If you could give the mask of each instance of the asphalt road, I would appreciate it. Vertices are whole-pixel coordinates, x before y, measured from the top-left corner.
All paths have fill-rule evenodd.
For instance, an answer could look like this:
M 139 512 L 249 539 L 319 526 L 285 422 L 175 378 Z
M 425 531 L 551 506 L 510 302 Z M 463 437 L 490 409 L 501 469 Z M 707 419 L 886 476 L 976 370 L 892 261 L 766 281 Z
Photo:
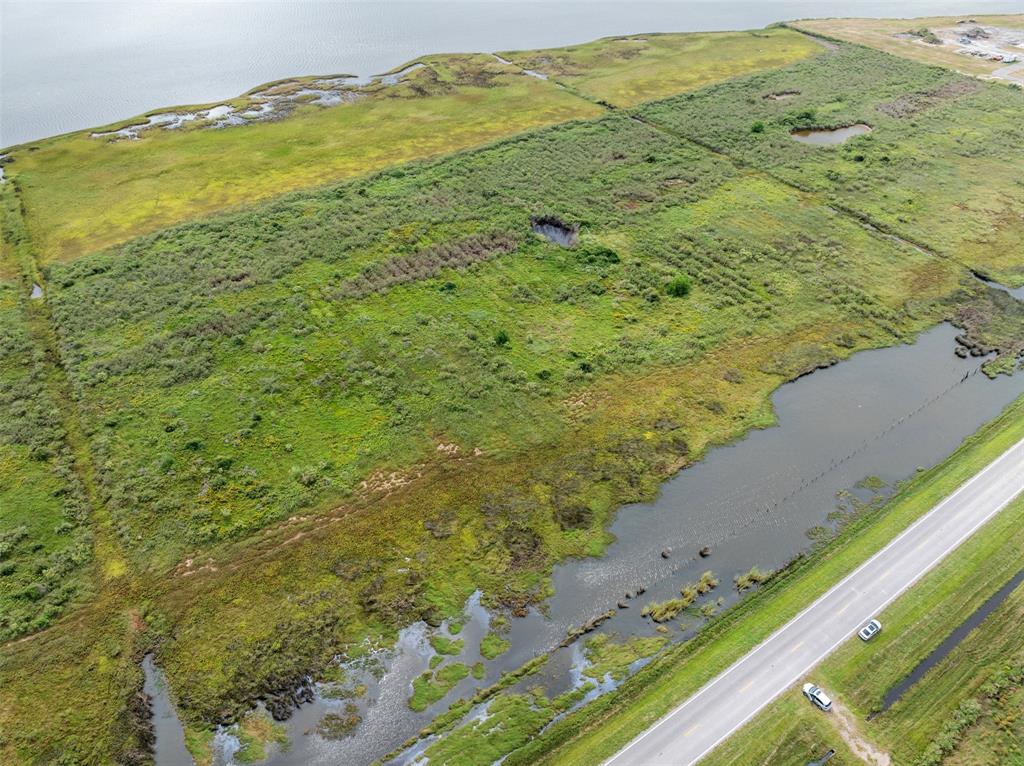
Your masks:
M 850 639 L 859 628 L 937 564 L 1024 490 L 1024 439 L 982 470 L 769 638 L 630 743 L 606 763 L 610 766 L 688 765 L 697 762 L 780 694 L 792 687 L 841 643 Z

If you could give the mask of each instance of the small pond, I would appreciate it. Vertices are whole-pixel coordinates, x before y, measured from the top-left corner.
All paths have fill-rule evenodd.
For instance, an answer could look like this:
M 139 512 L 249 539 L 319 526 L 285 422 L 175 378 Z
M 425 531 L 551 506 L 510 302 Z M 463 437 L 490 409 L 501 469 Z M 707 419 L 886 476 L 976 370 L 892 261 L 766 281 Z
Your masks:
M 553 243 L 567 248 L 575 246 L 578 242 L 579 224 L 569 225 L 554 217 L 534 218 L 531 223 L 531 230 Z
M 841 144 L 853 137 L 871 132 L 872 128 L 868 124 L 859 123 L 854 125 L 833 129 L 810 129 L 793 131 L 790 135 L 796 142 L 819 146 L 828 146 Z

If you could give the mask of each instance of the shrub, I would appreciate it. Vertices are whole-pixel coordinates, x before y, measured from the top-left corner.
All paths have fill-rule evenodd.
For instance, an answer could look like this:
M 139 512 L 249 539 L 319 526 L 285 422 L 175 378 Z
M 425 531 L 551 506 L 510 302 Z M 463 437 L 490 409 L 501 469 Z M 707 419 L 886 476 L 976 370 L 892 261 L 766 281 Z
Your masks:
M 691 292 L 691 281 L 686 275 L 678 275 L 669 282 L 666 286 L 666 292 L 673 297 L 685 297 Z
M 508 333 L 504 329 L 500 329 L 495 333 L 494 340 L 495 344 L 499 347 L 503 347 L 508 345 L 510 341 L 510 337 Z

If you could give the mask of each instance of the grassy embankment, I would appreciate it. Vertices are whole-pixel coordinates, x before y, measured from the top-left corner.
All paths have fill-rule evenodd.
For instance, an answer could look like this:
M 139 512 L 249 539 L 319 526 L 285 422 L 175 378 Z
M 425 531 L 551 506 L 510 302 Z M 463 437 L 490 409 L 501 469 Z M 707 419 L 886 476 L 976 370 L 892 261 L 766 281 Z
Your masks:
M 667 651 L 615 692 L 561 722 L 506 762 L 514 764 L 591 764 L 608 757 L 777 629 L 934 505 L 1024 435 L 1024 401 L 1018 400 L 993 422 L 984 427 L 944 463 L 915 477 L 884 507 L 866 515 L 846 528 L 837 540 L 786 569 L 780 577 L 739 604 L 692 641 Z M 867 653 L 859 640 L 843 647 L 813 675 L 843 702 L 863 713 L 873 706 L 890 683 L 894 682 L 1024 563 L 1024 537 L 1019 530 L 1024 504 L 1019 500 L 881 616 L 885 629 Z M 835 730 L 795 692 L 783 697 L 713 756 L 709 763 L 803 764 L 842 742 Z M 988 673 L 970 674 L 974 662 L 988 670 L 1010 658 L 999 650 L 1022 639 L 1012 628 L 1019 608 L 1009 605 L 986 624 L 991 632 L 975 644 L 992 643 L 994 650 L 980 663 L 977 652 L 966 651 L 959 660 L 950 658 L 959 670 L 942 682 L 948 699 L 921 691 L 921 699 L 932 699 L 929 722 L 916 716 L 900 719 L 911 698 L 871 724 L 891 731 L 885 744 L 902 746 L 905 753 L 918 753 L 961 698 L 976 692 Z M 925 680 L 943 678 L 945 668 L 938 667 Z M 858 688 L 848 699 L 844 694 L 848 684 Z M 847 753 L 838 763 L 855 763 Z M 906 732 L 920 725 L 919 733 L 908 737 Z
M 811 19 L 791 22 L 789 26 L 815 34 L 859 44 L 899 56 L 903 56 L 928 65 L 945 67 L 968 75 L 985 76 L 1006 65 L 977 57 L 955 54 L 955 46 L 927 44 L 916 38 L 896 37 L 911 30 L 961 27 L 969 29 L 979 25 L 1024 29 L 1024 15 L 985 15 L 967 14 L 962 16 L 921 17 L 905 19 L 836 18 L 828 19 Z M 956 22 L 971 18 L 978 23 L 964 26 Z
M 602 109 L 548 82 L 529 76 L 486 55 L 430 55 L 417 60 L 426 66 L 407 75 L 396 85 L 375 84 L 358 90 L 360 100 L 336 107 L 302 106 L 288 119 L 217 130 L 204 129 L 198 121 L 179 130 L 146 130 L 139 141 L 110 141 L 91 137 L 87 131 L 34 142 L 11 150 L 14 161 L 4 169 L 19 184 L 28 212 L 28 225 L 42 260 L 69 260 L 165 226 L 299 189 L 352 177 L 410 160 L 453 152 L 544 125 L 597 116 Z M 780 66 L 822 51 L 800 34 L 787 30 L 768 33 L 726 33 L 714 36 L 662 35 L 652 38 L 653 54 L 628 63 L 615 54 L 623 44 L 612 38 L 587 45 L 596 60 L 581 63 L 583 72 L 595 65 L 602 77 L 636 78 L 632 93 L 638 101 L 659 97 L 771 66 Z M 711 42 L 729 52 L 725 59 L 709 65 L 705 47 Z
M 969 730 L 963 740 L 950 739 L 950 763 L 1008 763 L 1021 756 L 1020 724 L 1013 712 L 1011 697 L 1019 697 L 1023 689 L 1019 678 L 993 700 L 987 699 L 983 687 L 1004 668 L 1024 674 L 1024 636 L 1019 629 L 1024 611 L 1024 588 L 1018 588 L 1008 599 L 889 711 L 867 722 L 866 715 L 880 707 L 884 692 L 900 680 L 974 610 L 1024 566 L 1024 500 L 1019 499 L 972 538 L 950 558 L 879 616 L 885 630 L 868 646 L 853 638 L 813 672 L 814 679 L 855 715 L 860 736 L 902 764 L 939 763 L 927 760 L 929 745 L 943 739 L 942 732 L 966 700 L 978 700 L 984 712 L 980 723 Z M 709 764 L 786 762 L 767 759 L 773 743 L 787 740 L 815 718 L 820 719 L 793 688 L 708 759 Z M 834 728 L 815 724 L 825 735 L 818 748 L 837 738 Z M 804 763 L 815 751 L 806 749 L 793 753 L 793 763 Z M 980 757 L 978 752 L 990 752 L 991 758 Z
M 0 710 L 3 755 L 14 762 L 43 760 L 53 742 L 92 753 L 115 752 L 118 740 L 109 697 L 134 686 L 110 684 L 110 668 L 128 668 L 136 643 L 120 644 L 109 626 L 130 622 L 158 652 L 183 715 L 193 729 L 240 717 L 260 695 L 286 689 L 368 635 L 386 640 L 402 623 L 456 614 L 471 591 L 483 588 L 490 606 L 515 612 L 545 596 L 554 560 L 601 551 L 609 514 L 621 502 L 652 495 L 658 482 L 714 444 L 771 421 L 767 397 L 780 382 L 860 348 L 896 343 L 969 305 L 983 309 L 974 331 L 993 334 L 1014 309 L 972 280 L 961 265 L 878 235 L 809 194 L 622 115 L 540 131 L 437 162 L 424 162 L 223 218 L 170 229 L 70 263 L 49 263 L 43 271 L 63 364 L 96 467 L 97 491 L 132 569 L 133 594 L 118 601 L 113 595 L 36 639 L 5 647 Z M 861 108 L 932 85 L 933 72 L 877 53 L 856 50 L 836 65 L 862 67 Z M 552 214 L 581 227 L 581 245 L 566 251 L 529 234 L 530 218 Z M 947 133 L 982 114 L 1002 95 L 983 89 L 956 103 Z M 939 126 L 903 123 L 889 139 L 949 149 Z M 80 677 L 82 657 L 57 651 L 73 638 L 103 658 L 91 680 Z M 829 96 L 800 68 L 811 106 Z M 683 276 L 693 285 L 688 295 L 672 295 L 665 288 Z M 1008 166 L 1020 159 L 1006 143 L 992 142 Z M 952 154 L 944 179 L 968 172 Z M 74 715 L 51 717 L 78 699 Z M 725 115 L 741 131 L 747 116 Z M 992 257 L 984 242 L 972 257 Z

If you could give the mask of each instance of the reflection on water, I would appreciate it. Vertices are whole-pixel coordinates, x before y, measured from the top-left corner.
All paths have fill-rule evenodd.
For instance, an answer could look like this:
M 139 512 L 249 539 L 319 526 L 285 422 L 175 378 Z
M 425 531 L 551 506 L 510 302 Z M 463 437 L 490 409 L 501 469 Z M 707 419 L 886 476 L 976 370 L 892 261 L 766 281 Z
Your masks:
M 811 129 L 794 131 L 790 134 L 793 139 L 801 143 L 822 146 L 835 145 L 840 144 L 853 137 L 871 132 L 871 127 L 865 124 L 860 123 L 834 129 Z
M 297 711 L 287 724 L 292 748 L 272 756 L 275 766 L 371 763 L 403 744 L 458 698 L 466 698 L 541 653 L 553 652 L 541 671 L 517 683 L 518 691 L 540 685 L 550 697 L 582 684 L 580 643 L 556 650 L 569 630 L 612 608 L 617 613 L 596 631 L 623 636 L 656 634 L 654 625 L 640 615 L 643 604 L 677 596 L 682 583 L 696 581 L 704 570 L 712 569 L 724 584 L 714 594 L 725 598 L 726 607 L 740 597 L 728 586 L 734 576 L 751 568 L 776 569 L 809 546 L 808 528 L 830 524 L 841 494 L 868 476 L 878 477 L 887 487 L 945 459 L 969 435 L 1024 392 L 1024 374 L 989 380 L 977 370 L 983 359 L 956 357 L 953 326 L 943 325 L 921 335 L 917 343 L 858 353 L 849 360 L 781 387 L 771 397 L 780 425 L 751 433 L 736 443 L 709 451 L 704 459 L 665 483 L 657 500 L 620 508 L 611 529 L 616 538 L 603 557 L 568 561 L 554 569 L 555 594 L 543 609 L 509 622 L 510 650 L 487 664 L 484 679 L 465 678 L 444 698 L 420 714 L 407 708 L 412 680 L 430 666 L 429 628 L 421 623 L 404 630 L 395 649 L 382 651 L 377 676 L 352 674 L 369 689 L 359 703 L 363 721 L 351 737 L 333 742 L 315 734 L 316 723 L 330 705 L 322 699 Z M 448 660 L 471 665 L 480 659 L 479 644 L 491 621 L 475 595 L 467 607 L 462 655 Z M 669 639 L 678 641 L 698 630 L 701 620 L 687 616 L 688 628 L 671 625 Z M 422 748 L 404 754 L 399 763 L 411 762 Z M 624 600 L 642 586 L 647 591 L 640 597 Z M 703 546 L 711 546 L 710 558 L 698 555 Z M 668 559 L 660 555 L 665 548 L 673 549 Z
M 152 654 L 147 654 L 143 660 L 142 666 L 144 674 L 144 692 L 150 697 L 152 706 L 152 719 L 155 736 L 155 761 L 162 766 L 184 766 L 194 764 L 185 746 L 184 730 L 178 719 L 169 697 L 166 681 L 161 671 L 155 666 Z

